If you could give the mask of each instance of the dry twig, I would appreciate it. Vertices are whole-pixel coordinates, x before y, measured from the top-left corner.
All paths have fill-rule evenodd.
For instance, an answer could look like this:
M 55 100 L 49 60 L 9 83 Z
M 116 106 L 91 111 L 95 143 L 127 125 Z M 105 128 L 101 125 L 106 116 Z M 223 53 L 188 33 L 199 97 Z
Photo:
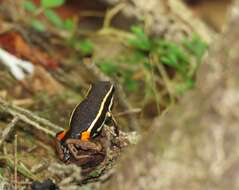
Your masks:
M 113 116 L 117 117 L 121 117 L 127 115 L 133 114 L 137 114 L 141 112 L 143 110 L 140 108 L 135 108 L 131 110 L 128 110 L 118 113 Z
M 110 27 L 111 23 L 111 22 L 113 18 L 114 17 L 127 5 L 123 3 L 121 3 L 117 5 L 113 8 L 108 11 L 107 12 L 104 20 L 103 27 L 104 28 Z
M 4 141 L 10 137 L 13 132 L 15 128 L 16 124 L 19 120 L 18 117 L 14 117 L 12 121 L 11 122 L 2 133 L 2 137 L 0 139 L 0 147 L 1 147 Z
M 21 108 L 10 103 L 1 98 L 0 99 L 0 110 L 1 110 L 10 114 L 15 117 L 17 117 L 22 121 L 45 133 L 54 137 L 56 132 L 63 130 L 63 128 L 54 124 L 49 121 L 34 114 L 28 110 Z
M 17 186 L 18 181 L 17 176 L 17 161 L 18 163 L 17 156 L 17 134 L 15 135 L 14 148 L 14 179 L 15 189 L 17 190 L 18 187 Z

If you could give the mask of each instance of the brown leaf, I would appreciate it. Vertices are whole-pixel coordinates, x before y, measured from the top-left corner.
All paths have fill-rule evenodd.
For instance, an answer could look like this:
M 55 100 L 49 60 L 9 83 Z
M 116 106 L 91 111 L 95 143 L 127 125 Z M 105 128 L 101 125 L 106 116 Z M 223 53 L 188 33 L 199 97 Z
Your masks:
M 20 58 L 25 59 L 30 61 L 34 64 L 38 64 L 43 66 L 48 69 L 55 69 L 59 67 L 59 64 L 57 60 L 51 58 L 47 53 L 36 47 L 31 47 L 22 37 L 19 33 L 15 32 L 10 32 L 0 35 L 0 46 L 12 54 Z

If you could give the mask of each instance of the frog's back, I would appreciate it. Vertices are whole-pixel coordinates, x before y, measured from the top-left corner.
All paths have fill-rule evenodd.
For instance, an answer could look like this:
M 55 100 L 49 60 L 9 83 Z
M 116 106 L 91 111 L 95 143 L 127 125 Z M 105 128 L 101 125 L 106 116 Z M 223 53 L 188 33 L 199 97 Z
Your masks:
M 82 132 L 89 130 L 90 127 L 91 129 L 93 134 L 97 129 L 98 128 L 94 126 L 101 126 L 103 123 L 105 119 L 107 111 L 111 108 L 113 99 L 114 88 L 112 84 L 109 82 L 104 81 L 100 81 L 94 84 L 93 84 L 86 98 L 78 105 L 76 107 L 72 113 L 72 115 L 70 121 L 70 128 L 66 135 L 66 138 L 74 138 L 79 139 Z

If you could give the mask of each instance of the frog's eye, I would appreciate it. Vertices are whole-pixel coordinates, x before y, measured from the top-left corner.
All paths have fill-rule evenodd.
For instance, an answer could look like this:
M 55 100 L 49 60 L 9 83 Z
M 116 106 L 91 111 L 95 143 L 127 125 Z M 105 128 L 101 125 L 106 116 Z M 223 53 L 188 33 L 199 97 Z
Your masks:
M 81 140 L 86 141 L 88 141 L 90 137 L 90 132 L 86 131 L 85 131 L 83 132 L 82 132 L 81 136 Z
M 61 141 L 65 136 L 65 135 L 67 131 L 66 128 L 65 130 L 58 133 L 56 135 L 57 140 Z

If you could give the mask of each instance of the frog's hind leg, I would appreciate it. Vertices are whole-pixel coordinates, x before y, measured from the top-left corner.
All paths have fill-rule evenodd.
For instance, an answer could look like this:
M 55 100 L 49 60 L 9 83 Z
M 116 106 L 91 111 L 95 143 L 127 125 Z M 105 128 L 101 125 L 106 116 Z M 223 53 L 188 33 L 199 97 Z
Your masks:
M 79 139 L 67 139 L 66 142 L 66 144 L 69 150 L 74 158 L 73 162 L 79 165 L 83 165 L 88 163 L 94 160 L 95 158 L 95 153 L 96 155 L 101 154 L 103 154 L 101 145 L 97 143 L 87 141 L 83 141 Z M 82 150 L 85 151 L 90 151 L 87 153 L 83 153 L 82 155 Z
M 83 150 L 87 150 L 96 152 L 100 152 L 102 150 L 102 146 L 100 144 L 88 141 L 84 141 L 79 139 L 67 139 L 65 143 L 69 146 L 70 145 L 74 145 L 76 150 L 77 148 L 78 147 Z
M 78 154 L 78 150 L 76 148 L 73 144 L 68 144 L 68 147 L 70 151 L 73 156 L 75 161 L 74 162 L 78 164 L 83 165 L 85 164 L 94 158 L 94 156 L 90 155 L 80 155 Z

